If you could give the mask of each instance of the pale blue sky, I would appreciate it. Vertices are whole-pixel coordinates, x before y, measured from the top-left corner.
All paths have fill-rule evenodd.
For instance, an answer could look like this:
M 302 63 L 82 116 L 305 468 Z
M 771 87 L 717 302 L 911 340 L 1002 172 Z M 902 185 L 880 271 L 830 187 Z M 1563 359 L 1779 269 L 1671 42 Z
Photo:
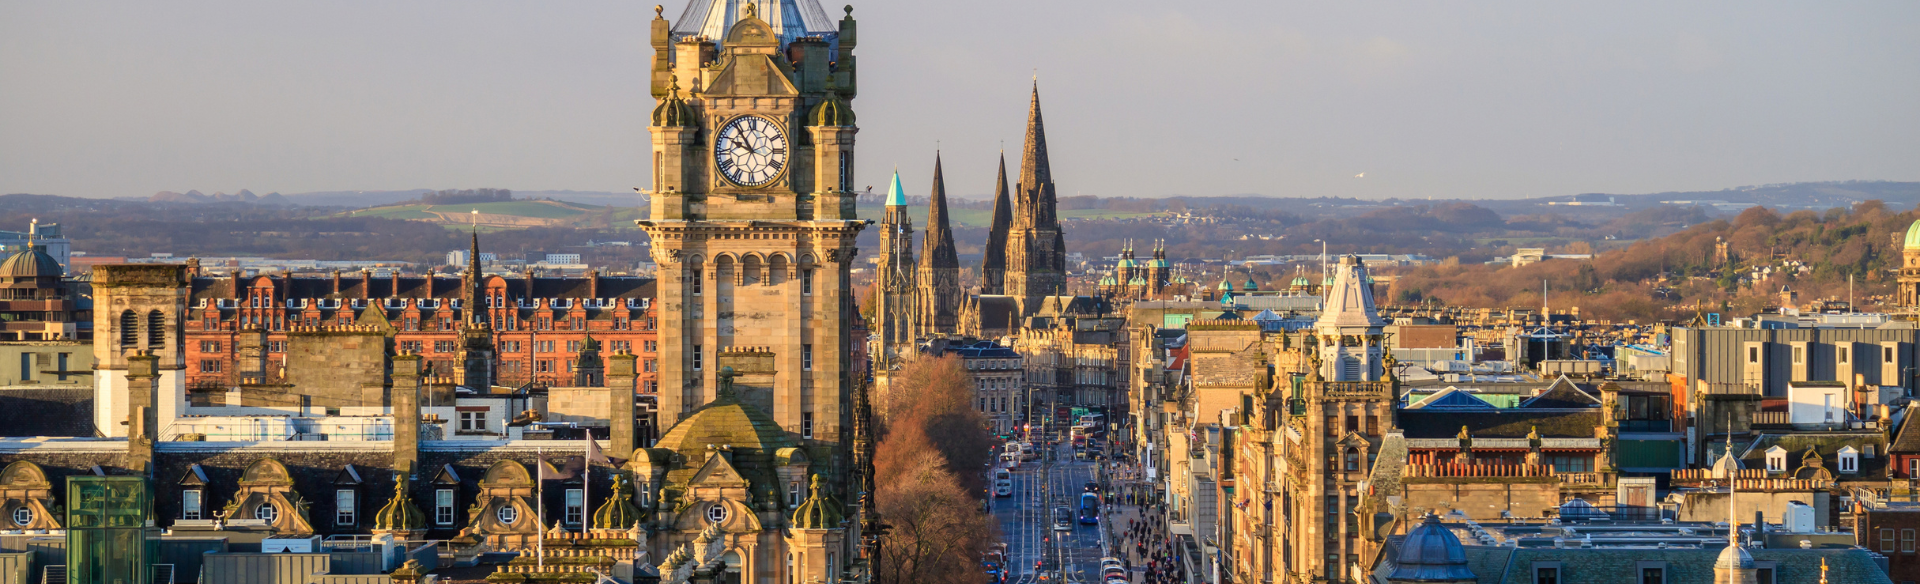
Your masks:
M 1336 2 L 1073 0 L 889 1 L 856 3 L 861 26 L 860 183 L 878 185 L 897 163 L 911 191 L 924 192 L 936 141 L 944 148 L 950 192 L 984 196 L 1001 141 L 1018 153 L 1030 78 L 1038 68 L 1060 193 L 1114 196 L 1225 195 L 1507 198 L 1597 192 L 1634 193 L 1838 179 L 1920 179 L 1920 2 Z M 647 28 L 653 3 L 605 2 L 170 0 L 166 2 L 0 1 L 0 191 L 81 196 L 144 196 L 160 190 L 281 191 L 486 187 L 620 191 L 645 183 Z

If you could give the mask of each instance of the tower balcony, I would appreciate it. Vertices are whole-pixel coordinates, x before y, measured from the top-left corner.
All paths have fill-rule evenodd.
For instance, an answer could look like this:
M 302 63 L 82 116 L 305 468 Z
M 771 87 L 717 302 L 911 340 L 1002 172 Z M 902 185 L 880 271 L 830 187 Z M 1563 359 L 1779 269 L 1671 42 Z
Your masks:
M 1366 381 L 1362 382 L 1340 381 L 1321 382 L 1323 397 L 1329 399 L 1388 399 L 1393 397 L 1393 387 L 1391 382 L 1383 381 Z

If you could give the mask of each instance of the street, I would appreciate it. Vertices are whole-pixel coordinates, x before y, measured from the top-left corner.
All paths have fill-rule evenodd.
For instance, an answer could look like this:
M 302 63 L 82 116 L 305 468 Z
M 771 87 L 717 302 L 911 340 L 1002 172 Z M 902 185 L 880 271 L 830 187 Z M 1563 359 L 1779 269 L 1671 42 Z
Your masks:
M 1099 583 L 1099 559 L 1104 555 L 1105 508 L 1101 525 L 1083 525 L 1077 521 L 1079 496 L 1087 482 L 1096 480 L 1095 462 L 1073 460 L 1072 448 L 1064 444 L 1051 447 L 1053 456 L 1023 463 L 1012 471 L 1014 487 L 1012 496 L 996 498 L 992 506 L 1008 546 L 1009 582 L 1020 584 L 1048 582 Z M 1070 531 L 1054 531 L 1053 510 L 1063 506 L 1074 514 Z M 1036 565 L 1044 560 L 1043 569 Z

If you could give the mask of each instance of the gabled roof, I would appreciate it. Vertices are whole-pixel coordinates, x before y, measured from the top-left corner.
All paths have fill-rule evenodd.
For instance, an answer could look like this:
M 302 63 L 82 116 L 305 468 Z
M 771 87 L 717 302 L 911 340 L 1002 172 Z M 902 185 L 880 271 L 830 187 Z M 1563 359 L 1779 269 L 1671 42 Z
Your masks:
M 1520 403 L 1519 408 L 1552 408 L 1556 409 L 1596 407 L 1601 405 L 1601 401 L 1577 386 L 1563 374 L 1539 395 Z
M 1493 405 L 1468 392 L 1449 386 L 1441 391 L 1425 398 L 1409 406 L 1409 409 L 1431 409 L 1436 410 L 1455 409 L 1495 410 Z
M 1888 452 L 1892 454 L 1920 454 L 1920 429 L 1915 429 L 1915 420 L 1920 417 L 1907 412 L 1910 415 L 1904 415 L 1903 420 L 1895 437 L 1889 447 Z

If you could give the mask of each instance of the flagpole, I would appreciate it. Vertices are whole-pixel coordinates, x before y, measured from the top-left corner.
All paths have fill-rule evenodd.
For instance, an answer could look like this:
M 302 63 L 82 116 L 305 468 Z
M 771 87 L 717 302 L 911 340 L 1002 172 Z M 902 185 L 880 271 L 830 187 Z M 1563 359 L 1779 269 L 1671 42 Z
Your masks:
M 582 478 L 583 482 L 582 513 L 582 536 L 586 536 L 590 525 L 589 512 L 591 508 L 590 501 L 591 467 L 593 463 L 592 449 L 595 445 L 591 429 L 582 427 L 583 432 L 588 443 L 583 454 L 584 460 Z
M 536 535 L 538 539 L 537 567 L 539 572 L 544 572 L 544 484 L 546 477 L 546 463 L 543 449 L 538 449 L 536 463 L 537 472 L 536 501 Z

